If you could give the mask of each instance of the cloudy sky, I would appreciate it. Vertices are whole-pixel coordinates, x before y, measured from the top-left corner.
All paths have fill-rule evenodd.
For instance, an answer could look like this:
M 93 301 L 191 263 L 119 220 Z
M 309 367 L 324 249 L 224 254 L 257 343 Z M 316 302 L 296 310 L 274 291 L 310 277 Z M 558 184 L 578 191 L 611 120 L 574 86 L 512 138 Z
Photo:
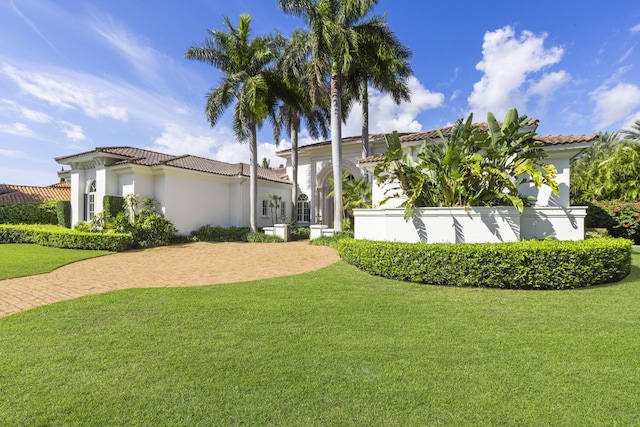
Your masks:
M 203 43 L 207 29 L 222 29 L 222 15 L 227 15 L 235 24 L 240 13 L 251 14 L 254 36 L 279 31 L 285 34 L 304 24 L 297 18 L 286 16 L 275 7 L 275 0 L 192 0 L 185 2 L 161 1 L 0 0 L 0 184 L 48 185 L 57 181 L 56 173 L 61 167 L 52 158 L 107 146 L 126 145 L 176 154 L 194 154 L 229 162 L 248 161 L 248 147 L 237 142 L 230 127 L 230 112 L 212 129 L 204 116 L 205 94 L 219 82 L 220 74 L 212 66 L 183 59 L 187 47 Z M 511 1 L 380 0 L 375 13 L 387 13 L 387 20 L 403 42 L 413 51 L 412 102 L 397 106 L 385 95 L 373 92 L 370 101 L 370 128 L 372 132 L 419 131 L 447 125 L 471 112 L 482 122 L 490 110 L 499 117 L 511 106 L 540 121 L 539 134 L 585 134 L 624 128 L 640 116 L 640 3 L 632 0 L 582 1 L 577 8 L 568 2 L 542 0 L 526 5 Z M 272 166 L 280 163 L 274 151 L 289 147 L 284 139 L 276 149 L 268 122 L 259 135 L 259 157 L 270 157 Z M 343 136 L 358 135 L 360 107 L 356 106 L 343 130 Z

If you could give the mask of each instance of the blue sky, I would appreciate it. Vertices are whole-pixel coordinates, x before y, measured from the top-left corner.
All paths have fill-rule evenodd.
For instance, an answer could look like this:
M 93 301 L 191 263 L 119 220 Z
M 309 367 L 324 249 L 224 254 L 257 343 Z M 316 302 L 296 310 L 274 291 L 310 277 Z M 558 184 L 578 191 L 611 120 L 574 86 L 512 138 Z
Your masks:
M 223 14 L 236 23 L 240 13 L 251 14 L 254 36 L 278 31 L 287 34 L 304 23 L 277 10 L 274 0 L 193 0 L 186 2 L 43 0 L 0 0 L 0 184 L 47 185 L 56 182 L 59 166 L 52 158 L 104 146 L 125 145 L 178 154 L 194 154 L 229 162 L 248 161 L 248 146 L 237 143 L 229 124 L 230 112 L 212 129 L 204 117 L 205 94 L 219 82 L 219 73 L 212 66 L 183 59 L 187 47 L 203 43 L 207 29 L 221 29 Z M 387 13 L 387 21 L 413 53 L 412 102 L 396 106 L 386 95 L 372 93 L 370 125 L 371 132 L 418 131 L 444 126 L 473 111 L 478 121 L 483 121 L 490 110 L 500 117 L 510 106 L 540 121 L 539 134 L 588 134 L 627 127 L 640 116 L 640 5 L 636 0 L 566 2 L 541 0 L 528 5 L 511 1 L 478 1 L 380 0 L 375 13 Z M 270 157 L 272 166 L 281 163 L 273 152 L 288 147 L 286 138 L 276 150 L 268 122 L 259 134 L 259 157 Z M 359 135 L 359 106 L 355 106 L 342 135 Z M 303 132 L 303 142 L 312 141 Z

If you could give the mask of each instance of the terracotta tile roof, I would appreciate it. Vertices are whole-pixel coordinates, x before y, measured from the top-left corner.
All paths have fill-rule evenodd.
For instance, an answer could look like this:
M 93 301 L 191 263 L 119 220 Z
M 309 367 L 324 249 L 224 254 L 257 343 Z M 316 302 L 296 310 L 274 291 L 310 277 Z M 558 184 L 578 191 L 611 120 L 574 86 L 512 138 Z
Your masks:
M 547 146 L 552 146 L 573 144 L 596 141 L 598 137 L 597 133 L 590 135 L 545 135 L 547 136 L 536 135 L 533 140 L 541 142 Z M 435 139 L 439 137 L 436 131 L 428 131 L 419 133 L 411 134 L 400 137 L 401 142 L 420 141 L 429 138 Z M 376 155 L 358 160 L 358 163 L 375 163 L 381 161 L 383 157 Z M 440 130 L 445 137 L 450 135 L 452 127 L 448 127 Z M 480 128 L 486 129 L 486 124 L 480 124 Z
M 546 145 L 556 145 L 571 144 L 596 141 L 598 138 L 598 134 L 594 134 L 590 135 L 548 135 L 546 136 L 536 135 L 535 140 L 543 142 Z
M 58 183 L 44 187 L 32 186 L 14 185 L 0 184 L 0 202 L 38 202 L 60 200 L 70 200 L 70 183 Z
M 317 147 L 322 146 L 331 145 L 331 140 L 326 140 L 317 142 L 300 146 L 300 149 L 311 147 Z M 342 139 L 343 143 L 350 143 L 357 142 L 361 141 L 361 136 L 352 136 L 348 137 L 343 137 Z M 369 134 L 369 141 L 383 139 L 386 134 L 382 133 L 375 134 Z M 292 149 L 287 149 L 276 152 L 276 154 L 281 154 L 290 153 Z M 400 133 L 400 135 L 408 135 L 408 133 Z
M 75 157 L 95 153 L 95 154 L 102 153 L 113 155 L 117 161 L 113 164 L 135 164 L 145 166 L 159 166 L 164 165 L 184 169 L 208 173 L 225 176 L 235 176 L 240 175 L 250 177 L 249 164 L 239 163 L 231 164 L 201 157 L 189 155 L 182 155 L 176 156 L 138 148 L 123 146 L 116 147 L 99 147 L 94 150 L 69 156 L 57 157 L 55 160 L 60 162 Z M 258 178 L 276 182 L 291 183 L 286 177 L 284 178 L 278 173 L 274 173 L 273 170 L 258 167 Z

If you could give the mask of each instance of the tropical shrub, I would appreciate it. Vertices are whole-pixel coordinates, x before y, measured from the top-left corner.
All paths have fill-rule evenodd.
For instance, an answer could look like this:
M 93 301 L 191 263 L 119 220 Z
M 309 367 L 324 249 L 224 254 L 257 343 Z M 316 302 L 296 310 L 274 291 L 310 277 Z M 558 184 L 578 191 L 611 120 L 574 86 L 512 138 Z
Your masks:
M 51 225 L 0 224 L 0 243 L 32 243 L 40 245 L 61 248 L 118 251 L 124 251 L 130 249 L 134 243 L 131 234 L 101 233 L 82 232 L 75 230 L 71 230 L 63 227 Z
M 507 113 L 501 126 L 491 112 L 487 114 L 488 128 L 484 130 L 473 124 L 473 114 L 465 121 L 458 119 L 447 138 L 438 130 L 439 140 L 423 140 L 416 160 L 410 153 L 403 153 L 399 137 L 396 132 L 386 138 L 388 151 L 383 155 L 383 160 L 375 168 L 376 179 L 379 184 L 388 183 L 387 197 L 382 203 L 392 198 L 402 198 L 405 209 L 405 218 L 409 219 L 417 207 L 486 206 L 515 206 L 520 212 L 536 199 L 521 194 L 518 187 L 525 183 L 532 183 L 537 187 L 548 185 L 556 195 L 559 189 L 555 179 L 556 171 L 553 165 L 543 162 L 546 155 L 539 142 L 534 141 L 535 132 L 526 131 L 530 121 L 526 116 L 519 116 L 516 109 L 511 109 Z
M 356 179 L 345 171 L 342 176 L 342 194 L 343 216 L 343 229 L 352 231 L 354 222 L 353 210 L 361 208 L 370 208 L 372 204 L 372 190 L 371 183 L 364 178 Z M 329 187 L 333 189 L 333 180 L 331 177 L 328 182 Z M 332 198 L 334 194 L 332 189 L 326 197 Z
M 247 242 L 256 243 L 278 243 L 283 242 L 283 239 L 278 236 L 272 235 L 268 235 L 262 232 L 255 233 L 247 233 L 246 238 Z
M 337 242 L 338 252 L 342 259 L 368 273 L 392 279 L 435 285 L 488 287 L 511 289 L 560 289 L 577 288 L 622 280 L 630 271 L 631 241 L 624 239 L 601 238 L 581 241 L 527 241 L 508 243 L 464 244 L 435 244 L 383 242 L 343 239 Z
M 600 134 L 600 139 L 571 163 L 571 173 L 570 192 L 572 204 L 579 204 L 584 201 L 620 200 L 630 202 L 640 201 L 640 153 L 640 140 L 624 139 L 619 141 L 619 134 L 615 133 Z
M 310 228 L 308 227 L 301 227 L 293 226 L 291 227 L 290 228 L 290 240 L 295 241 L 309 239 L 310 235 Z
M 127 212 L 121 212 L 114 218 L 107 218 L 108 227 L 114 227 L 117 232 L 124 233 L 129 233 L 133 236 L 134 245 L 138 247 L 144 248 L 169 245 L 175 238 L 177 231 L 172 221 L 167 218 L 156 210 L 155 200 L 146 196 L 140 204 L 137 197 L 130 197 L 125 200 Z
M 204 225 L 197 230 L 192 231 L 190 235 L 192 239 L 199 241 L 224 242 L 243 241 L 247 241 L 247 235 L 250 231 L 250 227 L 239 227 L 233 226 L 225 228 L 226 227 L 218 226 Z
M 336 248 L 339 241 L 345 239 L 349 239 L 353 240 L 354 236 L 353 232 L 349 231 L 344 231 L 342 232 L 336 232 L 331 236 L 322 236 L 318 238 L 312 239 L 309 243 L 313 245 L 328 246 Z
M 588 205 L 585 223 L 586 227 L 591 228 L 606 228 L 609 235 L 616 237 L 621 237 L 633 240 L 635 244 L 640 244 L 640 201 L 635 203 L 616 201 L 611 201 L 607 202 L 593 202 Z
M 58 216 L 56 206 L 56 202 L 28 202 L 24 203 L 8 202 L 4 202 L 0 204 L 0 224 L 58 224 Z

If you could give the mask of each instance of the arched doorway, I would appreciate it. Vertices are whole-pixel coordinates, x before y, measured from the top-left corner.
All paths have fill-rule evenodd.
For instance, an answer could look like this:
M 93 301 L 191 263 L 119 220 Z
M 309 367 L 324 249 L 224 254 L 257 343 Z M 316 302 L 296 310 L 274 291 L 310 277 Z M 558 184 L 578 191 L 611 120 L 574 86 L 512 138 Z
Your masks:
M 316 192 L 315 217 L 316 223 L 328 225 L 333 228 L 334 218 L 334 199 L 326 196 L 333 190 L 329 183 L 333 178 L 333 168 L 332 163 L 328 163 L 317 175 L 316 184 Z M 344 174 L 345 171 L 352 179 L 359 179 L 363 178 L 362 172 L 354 163 L 343 160 L 342 169 Z

